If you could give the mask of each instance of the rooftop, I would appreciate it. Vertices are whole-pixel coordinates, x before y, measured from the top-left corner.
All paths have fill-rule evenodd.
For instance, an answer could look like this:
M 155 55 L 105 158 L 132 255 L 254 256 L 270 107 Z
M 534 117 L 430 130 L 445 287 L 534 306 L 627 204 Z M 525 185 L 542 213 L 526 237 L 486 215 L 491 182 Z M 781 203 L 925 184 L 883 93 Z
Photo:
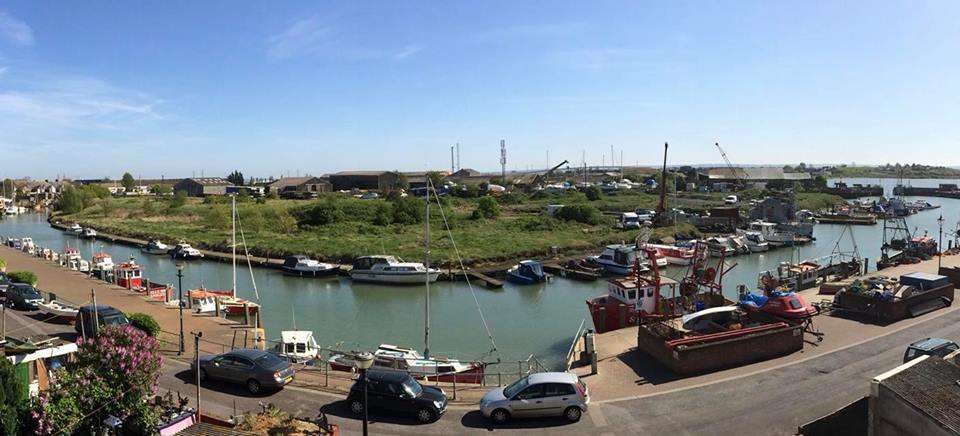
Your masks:
M 220 177 L 205 177 L 201 178 L 190 178 L 184 180 L 190 180 L 202 185 L 209 186 L 231 185 L 231 183 L 225 179 Z
M 889 389 L 904 401 L 908 403 L 943 427 L 955 433 L 960 433 L 960 377 L 960 367 L 936 357 L 923 356 L 876 378 L 875 382 Z
M 747 167 L 743 168 L 712 168 L 706 171 L 709 179 L 720 180 L 733 179 L 740 177 L 749 180 L 806 180 L 811 178 L 808 173 L 786 172 L 780 167 Z

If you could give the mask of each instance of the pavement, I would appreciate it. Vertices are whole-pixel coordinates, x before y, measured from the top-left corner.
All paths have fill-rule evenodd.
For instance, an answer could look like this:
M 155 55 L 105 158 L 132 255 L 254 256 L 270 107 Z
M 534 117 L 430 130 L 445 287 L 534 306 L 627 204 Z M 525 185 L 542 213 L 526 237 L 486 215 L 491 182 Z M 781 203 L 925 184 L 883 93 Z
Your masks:
M 477 434 L 491 432 L 505 432 L 529 434 L 654 434 L 668 432 L 680 434 L 794 434 L 799 425 L 827 414 L 866 395 L 872 378 L 900 364 L 904 350 L 909 343 L 928 337 L 942 337 L 960 342 L 960 305 L 887 326 L 863 324 L 863 328 L 851 329 L 856 321 L 821 316 L 818 323 L 837 323 L 834 335 L 838 344 L 806 353 L 796 353 L 787 357 L 697 377 L 651 383 L 644 380 L 643 367 L 613 379 L 585 379 L 594 394 L 590 409 L 580 422 L 571 424 L 559 419 L 541 419 L 512 422 L 502 426 L 491 426 L 471 404 L 454 404 L 438 422 L 421 426 L 409 418 L 386 415 L 371 416 L 371 434 Z M 204 413 L 226 417 L 242 412 L 259 410 L 262 404 L 272 403 L 298 416 L 312 418 L 322 411 L 347 434 L 359 434 L 362 424 L 342 403 L 343 395 L 292 385 L 280 391 L 252 397 L 239 387 L 212 382 L 203 385 L 200 391 Z M 72 326 L 46 323 L 38 313 L 7 310 L 7 333 L 15 336 L 29 334 L 73 334 Z M 162 389 L 177 392 L 195 402 L 196 390 L 188 363 L 168 357 L 164 363 L 160 383 Z M 25 260 L 3 252 L 12 270 Z M 622 396 L 616 396 L 606 383 L 624 387 Z M 929 264 L 913 265 L 911 271 L 931 268 Z M 65 286 L 83 279 L 72 274 Z M 197 316 L 198 322 L 219 322 Z M 211 328 L 232 329 L 211 324 Z M 28 258 L 32 264 L 43 262 Z M 898 271 L 883 271 L 892 275 Z

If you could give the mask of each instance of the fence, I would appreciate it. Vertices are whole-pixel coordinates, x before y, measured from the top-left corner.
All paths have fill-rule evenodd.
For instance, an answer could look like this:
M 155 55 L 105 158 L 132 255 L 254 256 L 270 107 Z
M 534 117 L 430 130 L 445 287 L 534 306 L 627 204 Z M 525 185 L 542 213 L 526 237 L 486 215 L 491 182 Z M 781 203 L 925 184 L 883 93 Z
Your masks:
M 569 371 L 575 361 L 573 357 L 578 349 L 578 345 L 582 342 L 581 339 L 585 332 L 585 319 L 583 319 L 580 324 L 574 336 L 565 358 L 565 370 Z

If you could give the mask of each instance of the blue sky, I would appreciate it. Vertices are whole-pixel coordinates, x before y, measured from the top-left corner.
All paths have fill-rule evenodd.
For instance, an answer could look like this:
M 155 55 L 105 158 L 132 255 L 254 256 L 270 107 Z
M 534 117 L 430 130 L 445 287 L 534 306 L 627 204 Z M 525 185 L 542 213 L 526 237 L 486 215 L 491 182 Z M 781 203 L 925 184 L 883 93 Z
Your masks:
M 347 169 L 401 169 L 449 168 L 449 145 L 461 142 L 461 166 L 487 170 L 499 169 L 499 138 L 507 139 L 509 168 L 544 167 L 549 160 L 609 162 L 611 144 L 627 163 L 656 164 L 664 141 L 671 142 L 671 163 L 714 163 L 722 161 L 712 143 L 719 140 L 735 163 L 853 162 L 860 163 L 912 162 L 957 165 L 960 119 L 960 3 L 953 1 L 858 2 L 683 1 L 669 2 L 299 2 L 175 1 L 153 2 L 43 2 L 14 0 L 0 3 L 0 153 L 17 159 L 0 167 L 2 176 L 118 177 L 125 170 L 144 177 L 224 174 L 237 167 L 248 175 L 317 174 Z

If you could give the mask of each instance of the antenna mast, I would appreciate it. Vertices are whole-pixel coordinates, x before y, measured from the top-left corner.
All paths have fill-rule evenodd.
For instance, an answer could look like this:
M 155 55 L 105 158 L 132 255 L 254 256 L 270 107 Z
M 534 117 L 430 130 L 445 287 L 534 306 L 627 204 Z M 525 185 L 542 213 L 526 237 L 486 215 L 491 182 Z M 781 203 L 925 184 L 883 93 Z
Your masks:
M 506 153 L 505 140 L 501 138 L 500 142 L 501 158 L 500 156 L 501 172 L 501 181 L 505 180 L 505 175 L 506 169 L 505 171 L 507 161 L 506 157 Z

